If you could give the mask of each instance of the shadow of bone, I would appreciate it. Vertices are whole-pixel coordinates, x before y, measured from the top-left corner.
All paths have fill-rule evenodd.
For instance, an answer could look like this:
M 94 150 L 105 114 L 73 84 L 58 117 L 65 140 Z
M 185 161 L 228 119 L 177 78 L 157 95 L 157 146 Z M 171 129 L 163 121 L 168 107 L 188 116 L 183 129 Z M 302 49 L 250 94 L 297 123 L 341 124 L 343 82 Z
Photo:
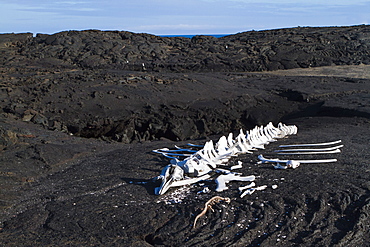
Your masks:
M 160 186 L 161 182 L 160 180 L 156 180 L 155 178 L 149 179 L 143 179 L 131 178 L 128 177 L 124 178 L 120 178 L 128 184 L 132 184 L 136 186 L 140 186 L 144 188 L 146 188 L 145 189 L 149 195 L 155 195 L 154 190 L 155 192 L 155 188 Z

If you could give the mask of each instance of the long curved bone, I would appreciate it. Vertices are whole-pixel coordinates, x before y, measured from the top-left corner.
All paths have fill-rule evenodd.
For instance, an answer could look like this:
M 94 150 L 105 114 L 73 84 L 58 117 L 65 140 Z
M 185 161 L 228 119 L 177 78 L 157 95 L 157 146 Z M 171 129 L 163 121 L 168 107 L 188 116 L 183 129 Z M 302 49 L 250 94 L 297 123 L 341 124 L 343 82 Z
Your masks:
M 315 152 L 328 151 L 332 151 L 343 147 L 345 145 L 341 145 L 337 146 L 328 148 L 314 149 L 291 149 L 279 150 L 275 150 L 275 152 L 306 152 L 304 151 L 311 152 Z
M 341 143 L 341 140 L 338 140 L 336 141 L 324 143 L 318 143 L 304 144 L 300 144 L 284 145 L 283 145 L 278 146 L 284 148 L 287 147 L 303 147 L 307 146 L 305 147 L 312 146 L 321 146 L 332 145 L 336 144 Z
M 205 174 L 205 175 L 199 177 L 193 178 L 189 178 L 177 181 L 174 181 L 171 185 L 171 187 L 177 187 L 181 186 L 188 185 L 202 181 L 209 179 L 211 176 L 209 174 Z
M 285 163 L 293 161 L 291 160 L 287 160 L 271 159 L 267 159 L 265 158 L 261 155 L 259 155 L 258 158 L 261 161 L 257 162 L 257 164 L 270 163 Z M 301 163 L 326 163 L 337 162 L 337 159 L 323 159 L 319 160 L 293 160 Z
M 327 151 L 310 152 L 291 152 L 293 153 L 288 152 L 276 153 L 279 155 L 305 155 L 322 154 L 328 154 L 339 153 L 341 152 L 340 149 L 335 149 L 337 150 Z

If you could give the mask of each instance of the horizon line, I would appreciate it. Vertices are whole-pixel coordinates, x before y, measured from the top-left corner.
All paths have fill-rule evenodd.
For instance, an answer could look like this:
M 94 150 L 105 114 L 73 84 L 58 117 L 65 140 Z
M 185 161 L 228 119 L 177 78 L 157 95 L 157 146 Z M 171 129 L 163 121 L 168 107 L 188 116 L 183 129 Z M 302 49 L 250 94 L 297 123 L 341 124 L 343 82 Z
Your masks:
M 57 31 L 52 33 L 33 32 L 29 31 L 21 32 L 10 32 L 0 33 L 0 35 L 13 34 L 24 34 L 28 33 L 33 34 L 33 38 L 34 37 L 39 34 L 52 35 L 64 32 L 76 32 L 91 31 L 114 32 L 128 32 L 136 34 L 145 34 L 163 37 L 172 37 L 195 36 L 202 36 L 200 35 L 209 36 L 226 36 L 231 35 L 248 32 L 253 32 L 266 31 L 286 29 L 307 28 L 323 28 L 348 27 L 365 26 L 370 24 L 361 23 L 363 24 L 343 25 L 339 25 L 317 26 L 299 26 L 301 25 L 290 27 L 281 27 L 265 29 L 255 29 L 247 30 L 231 33 L 206 33 L 184 34 L 155 34 L 148 32 L 138 32 L 126 30 L 110 29 L 96 29 L 92 28 L 84 29 L 74 29 Z

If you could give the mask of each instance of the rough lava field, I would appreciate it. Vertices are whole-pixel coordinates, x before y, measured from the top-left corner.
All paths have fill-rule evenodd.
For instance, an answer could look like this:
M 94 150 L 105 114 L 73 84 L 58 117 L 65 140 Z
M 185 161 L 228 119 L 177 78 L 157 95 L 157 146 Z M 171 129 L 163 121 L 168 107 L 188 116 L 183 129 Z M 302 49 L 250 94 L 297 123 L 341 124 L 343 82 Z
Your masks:
M 0 242 L 2 246 L 370 246 L 370 25 L 347 27 L 297 28 L 247 32 L 219 38 L 196 36 L 191 39 L 178 37 L 170 38 L 116 31 L 68 31 L 55 34 L 0 34 Z M 241 198 L 238 187 L 249 184 L 245 182 L 229 182 L 227 191 L 217 192 L 214 180 L 169 190 L 165 195 L 154 195 L 154 188 L 160 185 L 154 179 L 170 161 L 151 150 L 166 147 L 183 146 L 187 143 L 203 144 L 231 132 L 235 134 L 270 122 L 296 125 L 299 133 L 266 145 L 265 149 L 231 158 L 230 165 L 243 162 L 243 168 L 236 170 L 244 175 L 256 175 L 256 186 L 267 185 L 266 189 Z M 341 139 L 344 146 L 339 154 L 280 156 L 273 151 L 285 144 L 329 142 Z M 259 154 L 271 158 L 300 159 L 337 158 L 336 163 L 302 164 L 296 169 L 277 170 L 270 164 L 257 164 Z M 219 202 L 197 222 L 197 227 L 193 229 L 194 220 L 209 199 L 217 195 L 231 198 L 230 204 Z M 210 193 L 198 193 L 208 186 Z

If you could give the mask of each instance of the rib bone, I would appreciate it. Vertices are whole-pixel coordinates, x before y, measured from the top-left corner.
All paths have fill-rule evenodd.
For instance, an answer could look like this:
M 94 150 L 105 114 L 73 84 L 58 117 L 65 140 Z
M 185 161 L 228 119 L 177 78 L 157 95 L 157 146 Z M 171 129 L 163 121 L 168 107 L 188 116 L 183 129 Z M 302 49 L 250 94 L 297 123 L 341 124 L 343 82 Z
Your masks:
M 285 145 L 281 145 L 278 147 L 301 147 L 308 146 L 306 147 L 311 146 L 321 146 L 332 145 L 336 144 L 341 143 L 341 140 L 336 141 L 324 143 L 319 143 L 305 144 L 301 144 Z
M 330 151 L 314 152 L 297 152 L 290 153 L 288 152 L 278 153 L 276 154 L 283 155 L 304 155 L 321 154 L 329 154 L 338 153 L 342 152 L 338 149 Z
M 258 158 L 261 161 L 257 162 L 257 164 L 270 163 L 286 163 L 291 161 L 293 160 L 287 160 L 271 159 L 267 159 L 265 158 L 261 155 L 259 155 Z M 300 163 L 326 163 L 337 162 L 337 159 L 324 159 L 320 160 L 294 160 Z
M 312 149 L 293 149 L 279 150 L 274 151 L 276 152 L 301 152 L 310 151 L 315 152 L 326 151 L 330 151 L 338 149 L 343 147 L 345 145 L 341 145 L 337 146 L 328 148 Z

